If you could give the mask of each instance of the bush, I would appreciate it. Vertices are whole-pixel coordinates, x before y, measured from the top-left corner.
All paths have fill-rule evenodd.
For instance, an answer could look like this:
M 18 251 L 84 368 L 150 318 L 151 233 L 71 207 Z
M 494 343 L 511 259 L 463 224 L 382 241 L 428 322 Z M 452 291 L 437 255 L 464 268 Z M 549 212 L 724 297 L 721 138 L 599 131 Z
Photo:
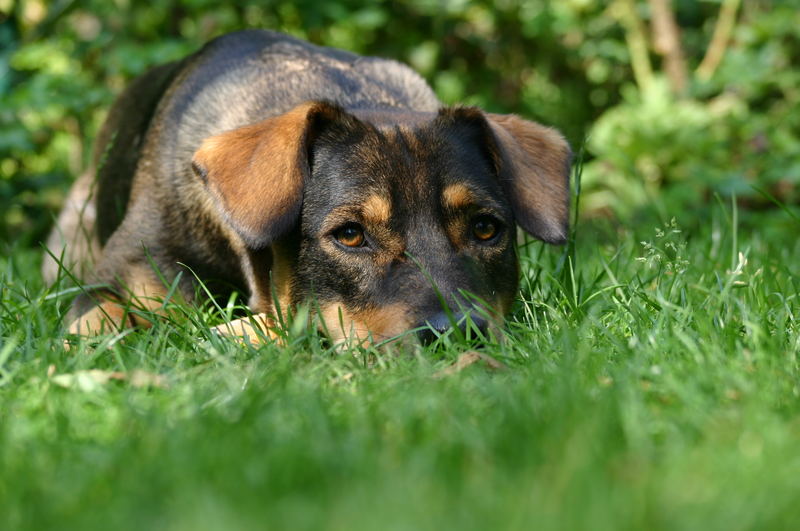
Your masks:
M 591 211 L 612 211 L 622 217 L 646 207 L 653 198 L 686 207 L 705 201 L 712 193 L 748 195 L 758 207 L 758 187 L 787 202 L 796 201 L 800 166 L 795 155 L 800 147 L 799 80 L 800 42 L 797 32 L 800 12 L 786 2 L 747 3 L 736 16 L 733 31 L 719 64 L 708 77 L 695 75 L 718 25 L 720 7 L 717 3 L 674 2 L 687 87 L 676 92 L 665 55 L 653 45 L 659 35 L 647 25 L 657 20 L 650 8 L 662 2 L 569 0 L 563 2 L 454 0 L 443 3 L 420 0 L 357 2 L 351 0 L 244 2 L 226 5 L 199 0 L 147 2 L 0 0 L 0 237 L 34 244 L 42 239 L 70 181 L 86 165 L 94 137 L 110 103 L 130 79 L 154 65 L 183 56 L 219 34 L 250 27 L 278 29 L 320 44 L 341 47 L 360 53 L 390 57 L 407 62 L 427 78 L 444 102 L 476 104 L 495 112 L 514 112 L 560 128 L 578 149 L 588 137 L 584 206 Z M 642 63 L 650 69 L 649 78 L 639 79 Z M 722 6 L 736 7 L 738 1 L 722 0 Z M 637 34 L 647 48 L 635 47 Z

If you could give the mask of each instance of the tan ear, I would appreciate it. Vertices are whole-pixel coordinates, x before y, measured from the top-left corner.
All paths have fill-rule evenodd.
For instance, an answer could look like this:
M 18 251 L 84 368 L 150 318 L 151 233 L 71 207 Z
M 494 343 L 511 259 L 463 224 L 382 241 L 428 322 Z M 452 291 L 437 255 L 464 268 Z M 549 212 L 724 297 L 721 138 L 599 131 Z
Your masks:
M 322 102 L 309 102 L 300 105 L 284 114 L 205 139 L 193 156 L 192 169 L 206 184 L 223 216 L 251 248 L 262 248 L 290 230 L 299 218 L 304 183 L 309 173 L 308 152 L 322 121 L 335 119 L 342 111 L 333 105 Z
M 569 175 L 572 151 L 563 136 L 557 131 L 534 122 L 524 120 L 514 115 L 487 114 L 489 125 L 497 141 L 500 154 L 500 177 L 507 192 L 518 224 L 533 236 L 549 243 L 564 243 L 568 237 L 569 219 Z

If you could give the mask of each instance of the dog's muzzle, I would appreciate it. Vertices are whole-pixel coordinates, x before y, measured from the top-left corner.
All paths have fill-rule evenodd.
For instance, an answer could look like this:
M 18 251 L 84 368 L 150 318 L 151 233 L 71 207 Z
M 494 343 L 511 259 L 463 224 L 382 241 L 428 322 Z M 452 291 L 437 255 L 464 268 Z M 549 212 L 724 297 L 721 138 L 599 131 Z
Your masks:
M 431 344 L 443 334 L 456 327 L 466 336 L 475 336 L 477 332 L 485 338 L 489 327 L 489 321 L 473 312 L 468 315 L 461 313 L 451 313 L 448 317 L 447 313 L 442 311 L 426 319 L 417 325 L 417 335 L 421 343 L 425 345 Z

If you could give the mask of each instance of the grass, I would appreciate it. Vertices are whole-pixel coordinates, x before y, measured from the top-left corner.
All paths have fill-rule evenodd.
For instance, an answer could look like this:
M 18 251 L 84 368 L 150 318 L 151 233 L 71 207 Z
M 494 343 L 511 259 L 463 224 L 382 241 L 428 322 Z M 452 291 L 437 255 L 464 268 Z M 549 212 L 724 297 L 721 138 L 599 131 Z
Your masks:
M 0 309 L 0 529 L 466 529 L 790 529 L 800 521 L 800 327 L 797 322 L 800 245 L 797 221 L 783 213 L 739 219 L 732 208 L 718 204 L 694 227 L 696 212 L 680 213 L 676 222 L 641 221 L 617 228 L 584 221 L 572 248 L 550 248 L 534 242 L 522 248 L 524 276 L 519 301 L 507 325 L 505 341 L 483 349 L 509 367 L 495 373 L 476 366 L 444 378 L 433 377 L 470 346 L 447 338 L 443 347 L 393 357 L 363 350 L 334 354 L 317 333 L 295 323 L 285 347 L 240 345 L 211 335 L 207 328 L 219 318 L 214 307 L 177 309 L 151 329 L 85 342 L 68 352 L 63 349 L 62 318 L 70 300 L 42 287 L 38 274 L 39 252 L 9 244 L 3 258 Z M 159 374 L 164 386 L 140 385 L 131 379 L 96 382 L 88 369 Z

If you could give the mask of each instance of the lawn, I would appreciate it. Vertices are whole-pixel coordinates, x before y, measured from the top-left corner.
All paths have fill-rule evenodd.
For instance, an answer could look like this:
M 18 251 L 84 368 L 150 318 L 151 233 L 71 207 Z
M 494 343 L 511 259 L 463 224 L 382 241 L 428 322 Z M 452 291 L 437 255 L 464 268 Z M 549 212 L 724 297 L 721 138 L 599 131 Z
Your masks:
M 442 372 L 473 345 L 446 336 L 437 347 L 392 354 L 361 349 L 336 353 L 301 320 L 286 325 L 286 346 L 238 344 L 208 332 L 231 307 L 176 308 L 153 328 L 85 341 L 65 351 L 62 319 L 71 299 L 68 281 L 46 290 L 37 272 L 41 251 L 6 243 L 0 265 L 0 529 L 347 529 L 791 529 L 800 521 L 800 326 L 797 321 L 800 256 L 799 222 L 788 213 L 742 214 L 730 203 L 717 201 L 705 211 L 656 212 L 625 224 L 588 219 L 576 224 L 574 245 L 558 248 L 532 242 L 521 247 L 523 274 L 520 295 L 502 339 L 481 349 L 506 367 L 495 371 L 481 364 L 447 375 Z

